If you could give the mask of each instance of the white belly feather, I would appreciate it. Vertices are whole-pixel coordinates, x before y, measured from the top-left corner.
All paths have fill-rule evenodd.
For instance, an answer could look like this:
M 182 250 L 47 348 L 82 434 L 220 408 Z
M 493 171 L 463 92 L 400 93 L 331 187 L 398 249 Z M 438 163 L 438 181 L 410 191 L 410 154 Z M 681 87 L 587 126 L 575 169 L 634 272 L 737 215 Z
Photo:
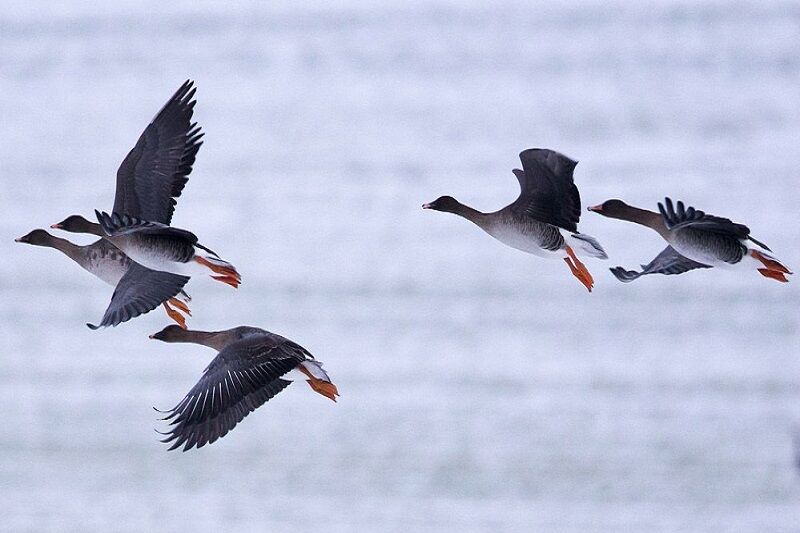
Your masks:
M 145 250 L 135 247 L 130 247 L 126 246 L 121 248 L 129 257 L 143 266 L 152 270 L 168 272 L 186 276 L 190 276 L 204 274 L 208 274 L 209 270 L 191 259 L 188 263 L 182 263 L 168 260 L 154 251 Z
M 502 243 L 508 246 L 521 251 L 544 258 L 561 258 L 564 254 L 559 250 L 552 251 L 541 248 L 537 242 L 528 235 L 520 231 L 515 227 L 503 224 L 499 224 L 481 228 L 487 233 Z

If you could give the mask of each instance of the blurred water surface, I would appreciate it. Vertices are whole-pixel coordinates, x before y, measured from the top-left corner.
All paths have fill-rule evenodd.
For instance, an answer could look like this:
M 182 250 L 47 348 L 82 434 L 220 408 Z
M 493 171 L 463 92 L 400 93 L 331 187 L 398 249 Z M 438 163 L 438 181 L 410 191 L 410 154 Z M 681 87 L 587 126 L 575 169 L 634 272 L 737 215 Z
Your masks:
M 11 0 L 0 13 L 0 341 L 0 507 L 7 530 L 462 531 L 797 531 L 800 523 L 800 477 L 793 465 L 793 435 L 800 430 L 798 282 L 781 285 L 746 272 L 704 271 L 619 284 L 605 268 L 648 262 L 664 245 L 646 230 L 585 213 L 580 230 L 600 238 L 612 260 L 588 262 L 598 284 L 590 296 L 560 262 L 547 262 L 503 247 L 455 216 L 421 211 L 420 204 L 446 193 L 485 211 L 503 206 L 516 196 L 516 153 L 529 146 L 554 147 L 581 161 L 575 173 L 585 205 L 615 196 L 650 208 L 666 194 L 745 223 L 787 263 L 799 270 L 800 6 L 795 2 L 552 2 L 534 8 L 524 2 L 283 3 L 136 2 L 98 8 L 94 1 L 49 5 Z M 162 428 L 150 406 L 170 407 L 192 386 L 214 353 L 202 347 L 169 346 L 146 339 L 167 322 L 159 310 L 115 329 L 92 333 L 83 324 L 101 317 L 112 291 L 55 252 L 13 244 L 12 238 L 70 215 L 112 206 L 116 167 L 159 106 L 189 76 L 199 86 L 196 116 L 208 134 L 174 219 L 238 266 L 245 279 L 239 292 L 203 279 L 191 281 L 195 328 L 216 329 L 251 323 L 290 336 L 324 361 L 343 395 L 336 405 L 296 383 L 215 445 L 190 453 L 167 453 L 152 428 Z

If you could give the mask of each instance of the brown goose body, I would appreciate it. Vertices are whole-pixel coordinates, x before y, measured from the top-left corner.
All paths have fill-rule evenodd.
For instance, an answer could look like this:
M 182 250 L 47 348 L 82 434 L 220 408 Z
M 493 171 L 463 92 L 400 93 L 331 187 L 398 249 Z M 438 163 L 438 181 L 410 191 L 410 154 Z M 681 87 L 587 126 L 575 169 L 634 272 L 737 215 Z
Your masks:
M 520 195 L 514 202 L 496 212 L 484 213 L 463 204 L 449 196 L 443 196 L 432 202 L 424 204 L 423 208 L 453 213 L 472 222 L 497 240 L 513 248 L 541 257 L 564 259 L 574 276 L 591 292 L 594 282 L 592 276 L 576 255 L 582 254 L 606 260 L 607 255 L 597 240 L 590 236 L 577 232 L 577 225 L 581 213 L 579 192 L 574 183 L 573 172 L 577 162 L 557 152 L 546 149 L 528 149 L 519 154 L 523 169 L 513 169 L 520 185 Z
M 189 278 L 165 272 L 155 271 L 146 268 L 132 260 L 107 240 L 101 239 L 89 245 L 79 246 L 67 240 L 56 237 L 41 229 L 37 229 L 15 240 L 17 242 L 52 248 L 61 251 L 85 270 L 115 288 L 113 295 L 99 326 L 86 324 L 91 328 L 114 326 L 148 312 L 162 304 L 169 316 L 185 328 L 185 318 L 181 313 L 191 314 L 186 304 L 191 298 L 182 290 Z
M 170 450 L 183 446 L 184 451 L 209 444 L 224 436 L 250 413 L 273 397 L 297 379 L 306 380 L 313 390 L 334 401 L 338 395 L 338 390 L 320 363 L 306 349 L 294 342 L 281 336 L 259 328 L 244 326 L 213 332 L 184 330 L 174 326 L 169 326 L 150 337 L 164 342 L 200 344 L 217 350 L 218 354 L 207 367 L 201 379 L 175 407 L 168 411 L 166 418 L 171 426 L 164 441 L 172 443 Z
M 643 265 L 641 272 L 630 271 L 617 267 L 610 269 L 620 281 L 628 282 L 646 274 L 679 274 L 690 270 L 715 267 L 730 268 L 738 267 L 755 268 L 765 277 L 785 282 L 791 271 L 771 254 L 768 247 L 751 236 L 748 226 L 735 223 L 728 219 L 707 214 L 692 207 L 687 207 L 680 201 L 675 205 L 669 197 L 659 204 L 659 213 L 631 206 L 620 200 L 614 199 L 588 209 L 608 217 L 634 222 L 656 231 L 670 245 L 648 265 Z
M 195 89 L 191 80 L 187 80 L 173 95 L 151 121 L 121 164 L 117 172 L 115 200 L 111 214 L 96 212 L 99 223 L 91 222 L 78 215 L 73 215 L 52 227 L 72 232 L 93 234 L 111 242 L 133 260 L 150 269 L 185 276 L 196 274 L 209 274 L 216 280 L 238 288 L 241 278 L 234 266 L 213 254 L 208 256 L 199 254 L 198 250 L 208 250 L 197 243 L 197 237 L 190 232 L 170 226 L 176 203 L 187 183 L 204 135 L 196 122 L 192 122 L 195 104 Z

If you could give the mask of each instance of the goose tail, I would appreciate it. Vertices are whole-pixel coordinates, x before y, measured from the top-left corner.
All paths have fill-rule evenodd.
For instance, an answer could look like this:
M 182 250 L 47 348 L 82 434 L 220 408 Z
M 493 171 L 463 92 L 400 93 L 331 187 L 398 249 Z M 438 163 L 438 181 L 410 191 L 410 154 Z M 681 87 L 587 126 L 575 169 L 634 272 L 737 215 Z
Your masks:
M 600 259 L 607 259 L 608 255 L 607 254 L 597 239 L 588 235 L 580 233 L 573 233 L 569 235 L 573 241 L 572 246 L 584 255 Z

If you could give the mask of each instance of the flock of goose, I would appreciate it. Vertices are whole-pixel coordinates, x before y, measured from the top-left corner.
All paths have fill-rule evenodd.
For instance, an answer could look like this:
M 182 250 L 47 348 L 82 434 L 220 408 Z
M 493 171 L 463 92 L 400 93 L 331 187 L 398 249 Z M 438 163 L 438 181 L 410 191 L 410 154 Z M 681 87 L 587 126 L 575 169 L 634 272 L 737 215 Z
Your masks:
M 449 196 L 443 196 L 421 207 L 453 213 L 469 220 L 499 241 L 509 246 L 542 257 L 563 258 L 572 273 L 591 293 L 595 280 L 577 255 L 606 259 L 607 255 L 597 239 L 577 231 L 581 210 L 579 193 L 572 176 L 577 162 L 555 151 L 544 149 L 527 149 L 520 154 L 523 169 L 513 169 L 521 188 L 520 196 L 512 203 L 496 212 L 483 213 L 461 203 Z M 709 215 L 679 201 L 675 204 L 670 198 L 658 204 L 659 213 L 631 206 L 618 199 L 612 199 L 587 209 L 604 216 L 634 222 L 656 231 L 669 245 L 639 272 L 617 267 L 609 269 L 619 281 L 629 282 L 648 274 L 680 274 L 694 269 L 718 267 L 724 268 L 739 267 L 755 269 L 763 276 L 785 283 L 792 272 L 771 254 L 768 247 L 751 236 L 749 228 L 725 218 Z
M 82 247 L 38 228 L 15 241 L 58 250 L 115 289 L 99 325 L 87 324 L 92 329 L 117 325 L 161 306 L 175 323 L 149 337 L 160 341 L 200 344 L 219 351 L 196 384 L 175 407 L 165 412 L 169 427 L 163 442 L 171 443 L 170 449 L 201 447 L 226 435 L 246 416 L 296 380 L 305 380 L 313 390 L 335 402 L 339 392 L 317 359 L 296 342 L 259 328 L 245 326 L 210 332 L 186 329 L 190 297 L 184 289 L 191 276 L 204 274 L 237 289 L 242 279 L 236 268 L 205 245 L 192 232 L 170 226 L 176 202 L 186 184 L 204 135 L 193 121 L 195 87 L 189 79 L 177 90 L 146 128 L 118 169 L 115 199 L 111 214 L 95 210 L 97 223 L 75 214 L 50 227 L 64 231 L 98 236 L 98 241 Z M 563 259 L 574 276 L 591 292 L 595 281 L 579 256 L 608 259 L 598 240 L 576 230 L 581 213 L 580 195 L 572 177 L 577 162 L 553 150 L 529 148 L 520 154 L 522 169 L 513 169 L 522 190 L 516 201 L 498 211 L 484 214 L 445 195 L 421 207 L 461 215 L 504 244 L 537 256 Z M 786 283 L 792 272 L 771 254 L 768 247 L 751 236 L 748 227 L 666 199 L 657 212 L 636 208 L 614 198 L 587 209 L 604 216 L 639 223 L 659 233 L 669 246 L 639 271 L 615 267 L 610 270 L 623 283 L 651 274 L 679 274 L 698 268 L 739 267 L 754 269 L 767 278 Z

